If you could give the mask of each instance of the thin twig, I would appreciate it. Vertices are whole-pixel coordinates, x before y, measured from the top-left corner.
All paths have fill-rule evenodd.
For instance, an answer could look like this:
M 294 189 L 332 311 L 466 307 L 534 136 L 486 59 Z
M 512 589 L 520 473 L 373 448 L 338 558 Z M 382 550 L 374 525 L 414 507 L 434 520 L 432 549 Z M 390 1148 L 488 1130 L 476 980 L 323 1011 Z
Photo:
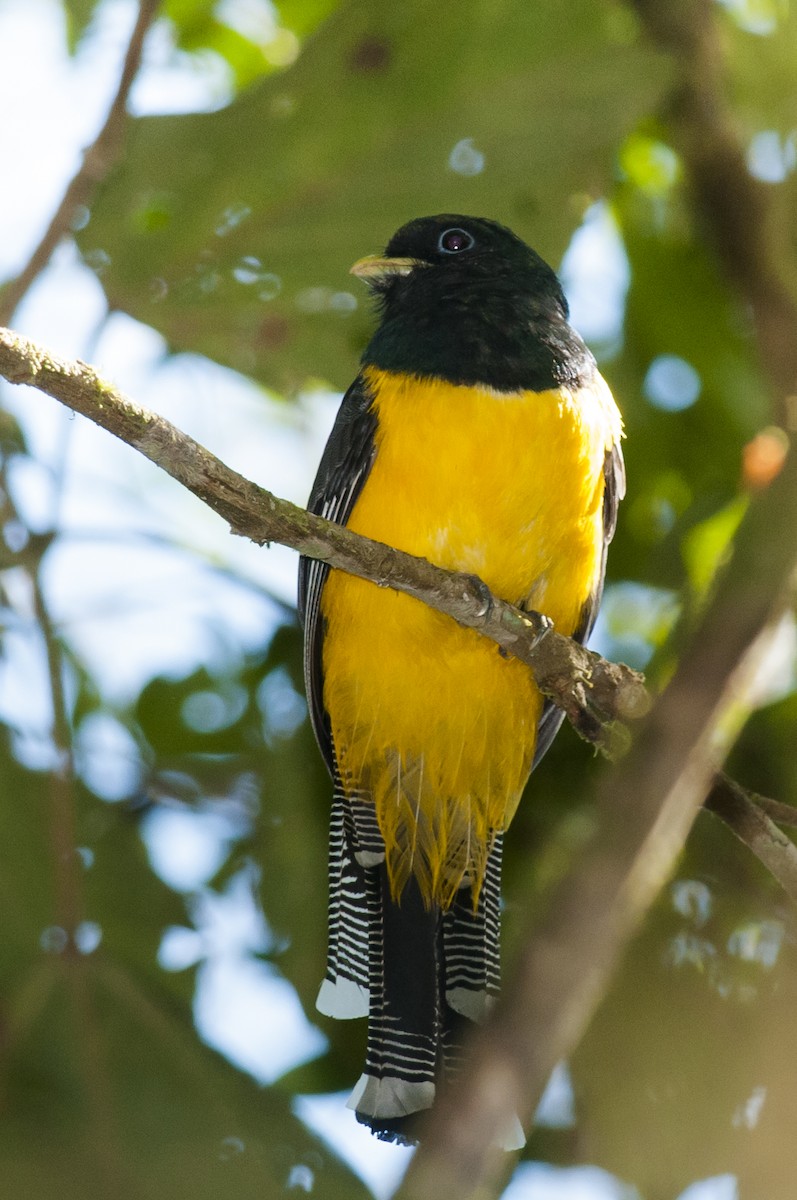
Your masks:
M 722 775 L 717 778 L 705 802 L 705 807 L 721 818 L 741 841 L 747 845 L 778 881 L 789 897 L 797 903 L 797 848 L 745 789 L 726 776 Z M 788 808 L 785 804 L 778 808 Z
M 77 851 L 76 803 L 72 733 L 63 679 L 63 654 L 53 627 L 40 579 L 41 558 L 28 564 L 37 624 L 44 641 L 52 707 L 52 740 L 56 760 L 49 774 L 51 846 L 55 887 L 55 924 L 65 932 L 65 943 L 61 959 L 80 1048 L 81 1075 L 94 1135 L 92 1145 L 97 1175 L 96 1184 L 101 1194 L 123 1198 L 129 1194 L 123 1175 L 111 1088 L 94 999 L 91 991 L 87 958 L 80 954 L 76 939 L 77 929 L 83 914 L 83 896 L 80 861 Z
M 95 190 L 121 155 L 125 135 L 127 98 L 139 67 L 145 36 L 159 6 L 159 0 L 140 0 L 138 14 L 128 45 L 118 86 L 102 128 L 93 143 L 86 149 L 79 169 L 68 185 L 44 235 L 21 272 L 0 290 L 0 326 L 10 321 L 19 303 L 34 281 L 47 265 L 56 247 L 72 227 L 78 209 L 89 204 Z
M 727 88 L 716 6 L 706 0 L 631 0 L 652 40 L 671 54 L 680 74 L 670 100 L 670 128 L 675 146 L 685 161 L 695 216 L 708 243 L 714 248 L 731 283 L 750 309 L 762 361 L 773 385 L 777 419 L 792 432 L 797 428 L 794 394 L 797 383 L 797 338 L 795 334 L 794 298 L 786 282 L 785 267 L 790 257 L 777 243 L 771 187 L 754 178 L 747 168 L 743 147 L 726 102 Z
M 797 828 L 797 807 L 791 804 L 778 801 L 758 794 L 754 792 L 746 791 L 748 796 L 753 804 L 762 810 L 774 823 L 787 828 Z

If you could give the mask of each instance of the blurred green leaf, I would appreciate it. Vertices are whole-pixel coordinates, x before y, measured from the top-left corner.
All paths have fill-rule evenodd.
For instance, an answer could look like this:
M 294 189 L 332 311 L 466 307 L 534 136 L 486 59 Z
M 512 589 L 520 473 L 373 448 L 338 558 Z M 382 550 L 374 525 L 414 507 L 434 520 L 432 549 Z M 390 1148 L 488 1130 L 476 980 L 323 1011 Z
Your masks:
M 70 53 L 74 54 L 77 49 L 84 34 L 90 25 L 97 10 L 101 7 L 103 0 L 62 0 L 66 23 L 67 45 Z
M 195 1039 L 188 1012 L 178 1010 L 150 987 L 144 987 L 126 970 L 98 955 L 96 961 L 71 964 L 66 971 L 80 977 L 71 980 L 58 970 L 49 999 L 23 1044 L 11 1046 L 9 1079 L 15 1084 L 27 1080 L 27 1089 L 15 1088 L 15 1104 L 5 1114 L 0 1139 L 4 1183 L 9 1195 L 34 1197 L 104 1195 L 127 1197 L 158 1197 L 168 1180 L 168 1194 L 177 1200 L 233 1194 L 242 1200 L 283 1195 L 290 1190 L 292 1174 L 300 1165 L 311 1173 L 314 1194 L 334 1200 L 343 1195 L 365 1199 L 370 1193 L 291 1114 L 289 1096 L 260 1088 Z
M 659 57 L 640 43 L 623 10 L 591 0 L 580 0 L 578 20 L 563 21 L 561 7 L 552 0 L 534 6 L 506 0 L 499 19 L 485 0 L 431 7 L 419 0 L 392 8 L 372 1 L 346 5 L 324 23 L 289 70 L 263 81 L 218 113 L 134 121 L 124 163 L 103 188 L 79 244 L 88 257 L 103 251 L 102 283 L 112 304 L 157 327 L 176 348 L 198 350 L 279 388 L 295 388 L 312 376 L 346 385 L 370 323 L 363 292 L 346 274 L 352 260 L 382 245 L 399 224 L 426 211 L 483 211 L 512 224 L 547 256 L 557 262 L 587 202 L 610 185 L 616 144 L 660 96 L 668 73 Z
M 179 49 L 192 53 L 210 52 L 219 55 L 230 67 L 237 90 L 246 87 L 258 78 L 293 62 L 299 50 L 300 39 L 309 34 L 340 5 L 340 0 L 290 0 L 286 3 L 273 5 L 267 0 L 251 0 L 247 3 L 208 4 L 206 0 L 165 0 L 161 14 L 171 21 L 176 45 Z
M 717 571 L 730 558 L 733 538 L 748 507 L 747 497 L 741 496 L 703 522 L 693 527 L 683 541 L 683 553 L 692 590 L 699 599 L 704 598 Z

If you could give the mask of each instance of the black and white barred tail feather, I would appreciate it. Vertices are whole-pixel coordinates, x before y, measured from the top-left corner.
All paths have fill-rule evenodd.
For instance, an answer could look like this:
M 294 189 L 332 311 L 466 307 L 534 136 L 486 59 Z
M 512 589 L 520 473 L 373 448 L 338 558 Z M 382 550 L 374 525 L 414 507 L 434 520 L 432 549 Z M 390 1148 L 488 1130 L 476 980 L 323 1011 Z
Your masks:
M 474 913 L 470 887 L 463 887 L 449 910 L 424 905 L 417 882 L 411 878 L 397 904 L 392 898 L 373 808 L 356 796 L 346 797 L 336 778 L 331 824 L 330 860 L 329 946 L 327 973 L 318 997 L 319 1010 L 340 1019 L 368 1014 L 368 1036 L 365 1069 L 348 1102 L 359 1119 L 383 1139 L 413 1142 L 413 1117 L 432 1106 L 439 1081 L 456 1070 L 468 1026 L 483 1019 L 499 989 L 501 837 L 496 836 L 478 906 Z M 523 1145 L 520 1128 L 509 1133 L 506 1145 Z
M 343 1019 L 367 1016 L 369 1007 L 369 967 L 368 948 L 370 923 L 367 896 L 369 883 L 365 869 L 357 860 L 354 853 L 355 839 L 349 806 L 336 778 L 330 821 L 329 864 L 328 953 L 327 971 L 317 999 L 317 1008 L 323 1015 Z

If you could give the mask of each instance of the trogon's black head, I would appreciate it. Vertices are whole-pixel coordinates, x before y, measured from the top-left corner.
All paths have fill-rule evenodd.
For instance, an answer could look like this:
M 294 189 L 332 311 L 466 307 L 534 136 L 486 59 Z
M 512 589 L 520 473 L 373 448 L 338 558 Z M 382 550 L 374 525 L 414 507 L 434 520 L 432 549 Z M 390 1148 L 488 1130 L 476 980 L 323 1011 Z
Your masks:
M 415 219 L 399 229 L 389 242 L 383 255 L 361 259 L 351 270 L 366 281 L 379 302 L 382 320 L 364 355 L 363 363 L 391 371 L 444 378 L 454 383 L 488 385 L 499 390 L 542 390 L 562 385 L 577 386 L 589 378 L 595 366 L 591 355 L 567 321 L 568 307 L 556 274 L 536 253 L 508 229 L 491 220 L 450 214 Z

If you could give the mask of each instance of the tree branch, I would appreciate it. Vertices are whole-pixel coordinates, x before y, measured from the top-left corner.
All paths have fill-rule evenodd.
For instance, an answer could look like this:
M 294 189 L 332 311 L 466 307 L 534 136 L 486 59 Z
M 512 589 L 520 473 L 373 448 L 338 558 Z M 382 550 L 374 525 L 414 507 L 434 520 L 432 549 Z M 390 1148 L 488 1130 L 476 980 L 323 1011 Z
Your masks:
M 754 805 L 762 810 L 776 824 L 789 828 L 797 828 L 797 807 L 791 804 L 778 801 L 745 789 L 746 794 Z
M 172 424 L 127 398 L 84 362 L 61 360 L 25 337 L 0 328 L 0 375 L 12 383 L 33 385 L 99 425 L 139 451 L 190 490 L 228 522 L 233 532 L 261 544 L 275 541 L 355 575 L 409 594 L 492 640 L 531 667 L 541 690 L 564 710 L 582 736 L 609 752 L 623 744 L 623 735 L 614 723 L 643 715 L 650 705 L 641 675 L 622 664 L 614 664 L 550 629 L 548 619 L 534 612 L 525 613 L 493 595 L 475 576 L 448 572 L 421 559 L 360 536 L 277 497 L 237 473 Z
M 705 807 L 723 820 L 739 839 L 747 845 L 778 881 L 789 897 L 797 903 L 797 848 L 775 823 L 762 806 L 763 798 L 755 797 L 721 772 L 717 777 L 705 801 Z M 780 812 L 790 806 L 770 802 Z M 797 810 L 791 809 L 789 814 L 794 825 Z
M 70 182 L 52 219 L 39 244 L 18 276 L 0 289 L 0 325 L 6 325 L 30 286 L 46 266 L 60 241 L 70 230 L 78 208 L 89 203 L 97 186 L 119 158 L 124 140 L 127 99 L 140 62 L 145 36 L 158 8 L 159 0 L 140 0 L 138 14 L 128 45 L 117 90 L 102 128 L 93 143 L 85 150 L 80 168 Z
M 717 30 L 717 8 L 708 0 L 631 0 L 652 40 L 671 55 L 680 77 L 670 99 L 670 123 L 674 144 L 685 162 L 694 210 L 707 240 L 714 248 L 730 282 L 749 306 L 762 360 L 777 397 L 777 418 L 788 430 L 797 428 L 794 390 L 797 383 L 797 341 L 794 323 L 794 298 L 784 279 L 784 268 L 791 258 L 777 242 L 770 189 L 748 172 L 743 148 L 726 103 L 727 83 L 723 75 L 723 54 Z

